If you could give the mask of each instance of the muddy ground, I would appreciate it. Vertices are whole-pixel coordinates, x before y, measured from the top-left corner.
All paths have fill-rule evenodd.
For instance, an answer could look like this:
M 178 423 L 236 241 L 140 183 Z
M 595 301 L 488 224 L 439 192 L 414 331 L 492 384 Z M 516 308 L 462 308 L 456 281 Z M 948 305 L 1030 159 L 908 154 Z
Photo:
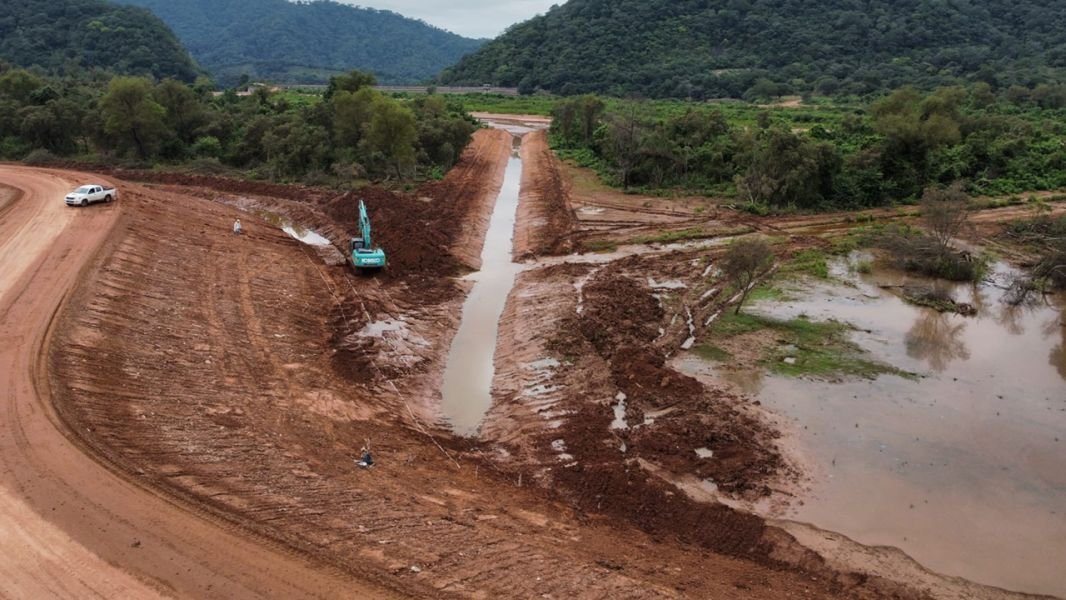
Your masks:
M 666 364 L 728 304 L 716 272 L 717 240 L 757 230 L 787 237 L 788 252 L 822 245 L 826 236 L 853 226 L 844 215 L 776 220 L 752 217 L 690 198 L 658 204 L 636 197 L 575 191 L 575 175 L 550 154 L 543 133 L 528 133 L 522 148 L 525 169 L 514 244 L 531 267 L 520 275 L 501 322 L 493 405 L 477 441 L 453 438 L 437 410 L 444 365 L 468 285 L 456 277 L 478 266 L 479 250 L 513 142 L 510 134 L 483 129 L 447 178 L 404 195 L 370 188 L 353 193 L 179 175 L 124 173 L 148 184 L 123 185 L 122 216 L 101 257 L 59 316 L 48 360 L 54 401 L 64 421 L 102 462 L 178 501 L 360 579 L 410 597 L 588 597 L 871 598 L 966 597 L 944 579 L 895 576 L 885 569 L 842 567 L 801 546 L 786 531 L 734 507 L 789 490 L 803 475 L 779 443 L 774 421 L 754 403 L 680 374 Z M 379 241 L 389 250 L 390 269 L 376 277 L 357 277 L 253 215 L 269 211 L 314 229 L 343 249 L 354 232 L 359 198 L 366 199 Z M 619 247 L 664 230 L 700 230 L 689 238 L 713 243 L 696 249 L 645 242 L 631 254 L 563 256 L 601 239 Z M 379 463 L 370 471 L 354 463 L 368 443 Z M 712 502 L 698 491 L 710 484 L 731 503 Z M 229 224 L 241 216 L 246 235 L 233 236 Z M 997 591 L 974 587 L 978 596 L 1000 597 Z M 715 461 L 701 459 L 695 448 L 712 451 Z

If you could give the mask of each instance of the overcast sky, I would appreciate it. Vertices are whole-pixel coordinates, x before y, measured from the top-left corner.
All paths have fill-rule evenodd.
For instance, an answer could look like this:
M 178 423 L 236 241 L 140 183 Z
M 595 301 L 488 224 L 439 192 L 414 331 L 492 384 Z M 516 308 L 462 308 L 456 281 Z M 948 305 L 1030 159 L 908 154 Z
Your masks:
M 348 3 L 373 8 L 393 11 L 405 16 L 419 19 L 436 26 L 471 38 L 494 38 L 511 25 L 545 12 L 554 4 L 563 4 L 565 0 L 341 0 Z

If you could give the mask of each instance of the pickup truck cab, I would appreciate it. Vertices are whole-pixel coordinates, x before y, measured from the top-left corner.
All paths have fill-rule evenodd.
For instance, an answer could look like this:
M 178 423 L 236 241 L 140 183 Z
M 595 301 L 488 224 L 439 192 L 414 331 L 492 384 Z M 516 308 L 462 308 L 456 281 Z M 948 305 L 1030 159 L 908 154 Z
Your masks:
M 97 184 L 90 184 L 81 186 L 66 196 L 65 201 L 68 206 L 86 206 L 91 203 L 100 202 L 111 203 L 117 196 L 117 190 L 112 187 L 107 187 Z

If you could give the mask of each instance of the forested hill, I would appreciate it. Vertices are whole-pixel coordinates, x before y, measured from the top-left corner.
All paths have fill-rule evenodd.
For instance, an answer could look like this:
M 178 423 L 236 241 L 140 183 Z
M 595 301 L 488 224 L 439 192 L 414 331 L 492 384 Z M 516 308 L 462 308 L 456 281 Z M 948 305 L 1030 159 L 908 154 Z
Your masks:
M 492 84 L 521 87 L 525 92 L 538 87 L 562 94 L 594 92 L 655 97 L 763 97 L 815 91 L 829 95 L 874 93 L 908 84 L 929 88 L 967 80 L 983 80 L 995 86 L 1025 85 L 1066 80 L 1066 2 L 1033 0 L 572 0 L 543 15 L 518 25 L 441 74 L 440 81 L 449 84 Z
M 122 0 L 151 10 L 171 26 L 199 63 L 208 68 L 220 83 L 232 83 L 245 73 L 252 78 L 294 83 L 325 83 L 329 76 L 355 69 L 374 72 L 380 81 L 386 83 L 417 82 L 433 78 L 442 69 L 479 47 L 481 43 L 390 12 L 363 8 L 327 1 L 295 3 L 284 0 Z
M 187 52 L 163 22 L 146 10 L 132 7 L 115 5 L 101 0 L 2 0 L 0 11 L 0 60 L 20 66 L 39 66 L 53 72 L 67 72 L 89 68 L 98 68 L 119 73 L 153 76 L 157 78 L 171 77 L 187 81 L 194 80 L 199 72 Z

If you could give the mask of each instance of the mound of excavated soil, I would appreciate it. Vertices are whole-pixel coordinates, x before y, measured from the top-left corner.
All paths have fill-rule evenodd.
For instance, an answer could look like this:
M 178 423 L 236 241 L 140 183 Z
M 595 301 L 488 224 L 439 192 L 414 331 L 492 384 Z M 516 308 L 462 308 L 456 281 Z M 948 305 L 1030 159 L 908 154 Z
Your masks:
M 573 250 L 572 234 L 575 226 L 575 220 L 568 193 L 557 159 L 549 146 L 546 131 L 537 131 L 524 136 L 521 149 L 523 168 L 517 226 L 515 230 L 514 255 L 520 258 L 529 256 L 565 254 Z

